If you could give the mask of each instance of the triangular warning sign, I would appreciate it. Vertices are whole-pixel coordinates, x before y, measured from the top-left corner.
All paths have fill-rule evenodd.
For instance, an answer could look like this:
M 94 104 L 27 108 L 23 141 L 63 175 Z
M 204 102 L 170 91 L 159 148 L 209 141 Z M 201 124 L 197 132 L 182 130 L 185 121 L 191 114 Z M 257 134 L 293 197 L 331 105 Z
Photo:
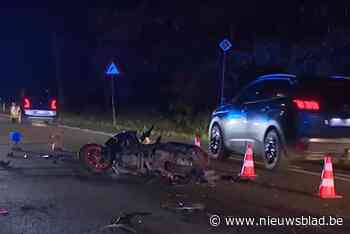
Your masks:
M 115 64 L 113 63 L 111 63 L 106 72 L 107 75 L 118 75 L 120 73 Z

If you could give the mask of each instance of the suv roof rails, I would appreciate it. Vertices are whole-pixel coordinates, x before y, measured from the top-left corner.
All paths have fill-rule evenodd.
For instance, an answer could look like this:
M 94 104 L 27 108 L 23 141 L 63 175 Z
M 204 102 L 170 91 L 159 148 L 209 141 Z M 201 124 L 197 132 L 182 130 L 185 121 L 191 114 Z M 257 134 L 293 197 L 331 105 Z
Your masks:
M 261 80 L 266 79 L 275 78 L 279 77 L 284 78 L 296 78 L 296 76 L 291 74 L 277 73 L 276 74 L 272 74 L 264 75 L 257 77 L 257 80 Z

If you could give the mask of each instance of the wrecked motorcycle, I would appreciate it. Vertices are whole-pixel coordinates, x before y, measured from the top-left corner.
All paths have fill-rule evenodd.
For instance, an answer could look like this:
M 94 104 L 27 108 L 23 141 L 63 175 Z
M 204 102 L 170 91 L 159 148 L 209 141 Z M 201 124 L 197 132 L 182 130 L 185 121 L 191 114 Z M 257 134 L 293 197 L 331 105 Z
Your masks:
M 209 155 L 198 146 L 183 143 L 173 142 L 169 142 L 163 143 L 160 136 L 154 143 L 150 143 L 150 137 L 153 127 L 146 131 L 144 131 L 139 137 L 136 131 L 123 131 L 115 135 L 106 141 L 104 145 L 94 144 L 86 144 L 80 149 L 79 156 L 81 161 L 88 169 L 94 173 L 103 173 L 111 169 L 117 174 L 150 175 L 159 175 L 168 178 L 172 181 L 179 180 L 188 182 L 201 179 L 209 165 Z

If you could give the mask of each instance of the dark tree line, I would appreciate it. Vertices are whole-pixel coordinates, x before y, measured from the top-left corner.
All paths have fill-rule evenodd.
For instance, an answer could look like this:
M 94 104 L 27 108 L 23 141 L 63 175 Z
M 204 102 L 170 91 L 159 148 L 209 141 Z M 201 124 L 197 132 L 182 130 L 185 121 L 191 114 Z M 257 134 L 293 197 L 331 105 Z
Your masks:
M 107 0 L 104 6 L 91 6 L 79 11 L 73 7 L 67 14 L 66 9 L 57 10 L 55 18 L 57 37 L 56 45 L 60 50 L 59 66 L 62 70 L 58 75 L 61 80 L 67 107 L 84 110 L 95 109 L 102 112 L 109 108 L 110 83 L 104 74 L 108 62 L 115 61 L 122 72 L 117 83 L 121 104 L 125 106 L 147 104 L 168 112 L 181 111 L 188 113 L 198 112 L 210 108 L 217 103 L 221 54 L 216 44 L 226 36 L 233 41 L 234 46 L 228 57 L 228 81 L 226 85 L 229 95 L 233 95 L 237 89 L 257 74 L 278 71 L 297 73 L 348 73 L 349 41 L 350 3 L 325 1 L 258 1 L 149 1 L 132 1 L 122 6 Z

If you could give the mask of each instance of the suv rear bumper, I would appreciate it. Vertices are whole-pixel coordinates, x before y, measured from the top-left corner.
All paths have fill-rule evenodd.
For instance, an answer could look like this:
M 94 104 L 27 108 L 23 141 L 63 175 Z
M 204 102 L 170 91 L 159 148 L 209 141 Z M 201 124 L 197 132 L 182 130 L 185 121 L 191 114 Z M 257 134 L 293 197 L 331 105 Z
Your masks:
M 29 116 L 25 115 L 22 117 L 22 121 L 31 123 L 30 122 L 34 123 L 32 122 L 39 123 L 45 123 L 43 122 L 49 123 L 53 123 L 57 120 L 57 116 L 40 116 L 42 117 L 34 116 Z
M 314 160 L 318 160 L 322 159 L 328 153 L 337 158 L 346 158 L 350 160 L 350 138 L 302 138 L 298 143 L 293 146 L 289 146 L 287 150 L 288 155 L 293 155 L 293 158 L 298 159 Z

